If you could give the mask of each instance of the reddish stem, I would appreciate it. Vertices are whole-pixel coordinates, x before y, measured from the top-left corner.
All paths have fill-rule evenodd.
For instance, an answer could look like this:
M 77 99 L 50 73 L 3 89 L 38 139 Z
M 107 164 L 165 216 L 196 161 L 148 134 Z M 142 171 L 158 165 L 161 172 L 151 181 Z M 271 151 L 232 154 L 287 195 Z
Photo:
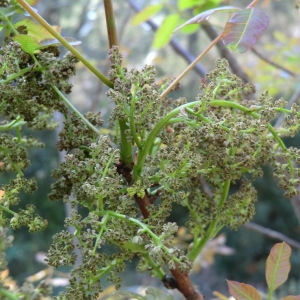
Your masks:
M 259 0 L 254 0 L 246 7 L 248 8 L 252 8 L 256 5 Z
M 204 299 L 203 295 L 199 292 L 191 282 L 187 273 L 184 273 L 177 265 L 175 268 L 170 270 L 177 284 L 177 288 L 184 296 L 186 300 L 204 300 Z

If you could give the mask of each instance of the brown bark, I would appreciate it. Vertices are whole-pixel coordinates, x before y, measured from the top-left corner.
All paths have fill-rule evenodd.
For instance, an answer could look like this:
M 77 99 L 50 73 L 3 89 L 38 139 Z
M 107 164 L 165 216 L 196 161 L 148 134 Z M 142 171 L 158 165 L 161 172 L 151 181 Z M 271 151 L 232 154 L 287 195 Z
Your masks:
M 176 268 L 169 270 L 172 274 L 173 280 L 171 284 L 166 281 L 168 280 L 163 280 L 165 287 L 174 289 L 175 288 L 179 290 L 184 296 L 186 300 L 204 300 L 203 296 L 195 287 L 190 280 L 188 274 L 182 271 L 176 263 Z M 146 190 L 145 192 L 145 196 L 141 197 L 135 196 L 135 200 L 138 205 L 143 217 L 146 219 L 151 215 L 148 210 L 148 206 L 154 203 L 159 194 L 153 195 L 149 196 Z M 117 172 L 123 175 L 126 180 L 130 185 L 132 179 L 131 170 L 132 172 L 133 164 L 130 166 L 123 165 L 125 164 L 121 162 L 117 165 Z
M 174 283 L 170 286 L 163 280 L 164 284 L 167 288 L 175 288 L 179 290 L 184 296 L 187 300 L 203 300 L 204 298 L 202 294 L 198 291 L 197 290 L 190 280 L 188 273 L 186 273 L 181 270 L 180 269 L 178 265 L 177 264 L 175 268 L 170 270 L 174 279 Z M 152 202 L 148 196 L 146 191 L 145 197 L 141 198 L 136 196 L 135 199 L 139 207 L 144 218 L 148 218 L 149 216 L 149 212 L 147 208 L 147 206 L 154 202 L 152 198 Z
M 186 300 L 203 300 L 204 298 L 202 294 L 197 290 L 190 280 L 190 279 L 187 273 L 185 273 L 176 266 L 176 268 L 170 270 L 177 284 L 177 288 L 184 296 Z
M 141 198 L 142 197 L 135 196 L 136 203 L 137 203 L 142 214 L 145 219 L 147 219 L 149 216 L 149 212 L 147 208 L 147 207 L 150 203 L 146 194 L 145 197 Z

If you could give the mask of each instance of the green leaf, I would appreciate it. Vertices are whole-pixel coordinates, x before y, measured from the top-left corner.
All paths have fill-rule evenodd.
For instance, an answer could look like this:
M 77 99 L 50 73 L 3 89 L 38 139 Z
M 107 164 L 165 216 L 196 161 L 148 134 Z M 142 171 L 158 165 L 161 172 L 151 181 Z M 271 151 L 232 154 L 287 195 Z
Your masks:
M 180 11 L 182 11 L 193 7 L 198 3 L 200 2 L 197 0 L 178 0 L 177 6 Z
M 42 47 L 41 46 L 37 39 L 37 38 L 27 35 L 25 35 L 21 34 L 23 35 L 18 35 L 14 37 L 13 36 L 13 40 L 18 42 L 19 43 L 20 43 L 22 50 L 30 54 L 35 53 L 33 52 L 37 50 Z
M 26 52 L 30 54 L 34 53 L 34 52 L 46 47 L 53 46 L 57 46 L 61 44 L 58 40 L 51 38 L 53 39 L 45 39 L 39 42 L 37 38 L 29 35 L 18 35 L 14 37 L 13 36 L 13 40 L 18 42 L 21 44 L 21 48 Z M 82 42 L 76 40 L 72 38 L 64 38 L 72 45 L 78 45 Z
M 198 12 L 210 9 L 215 7 L 219 5 L 222 1 L 223 0 L 178 0 L 178 1 L 177 5 L 179 10 L 182 11 L 187 9 L 196 8 L 197 8 Z M 200 8 L 200 11 L 199 10 Z
M 168 300 L 172 300 L 174 299 L 172 295 L 170 295 L 167 291 L 152 287 L 150 287 L 146 289 L 146 295 L 145 299 L 148 300 L 163 300 L 161 299 Z
M 199 24 L 205 22 L 207 22 L 212 14 L 214 14 L 218 12 L 235 12 L 239 10 L 239 8 L 232 6 L 224 6 L 222 7 L 216 8 L 205 11 L 201 13 L 190 19 L 186 22 L 174 30 L 174 32 L 175 32 L 187 25 L 194 24 Z
M 175 27 L 177 26 L 179 18 L 179 15 L 175 14 L 173 14 L 166 17 L 163 22 L 159 28 L 156 32 L 154 37 L 153 46 L 157 49 L 161 48 L 167 44 L 170 40 L 171 39 L 171 35 Z
M 134 25 L 138 25 L 146 21 L 161 10 L 163 6 L 162 4 L 157 4 L 155 5 L 149 5 L 138 13 L 132 18 L 131 23 Z
M 46 39 L 51 39 L 53 38 L 52 34 L 47 31 L 43 26 L 34 22 L 30 19 L 25 19 L 15 24 L 15 26 L 16 28 L 20 26 L 26 26 L 26 27 L 28 31 L 28 35 L 29 35 L 36 38 L 39 41 Z M 56 26 L 51 26 L 55 31 L 60 32 L 60 28 Z
M 269 290 L 273 292 L 276 289 L 286 281 L 291 267 L 290 262 L 291 250 L 290 246 L 283 242 L 284 243 L 278 243 L 273 246 L 267 259 L 266 264 L 266 277 L 267 283 Z
M 246 284 L 234 281 L 227 280 L 227 282 L 230 294 L 237 300 L 261 300 L 261 297 L 259 293 L 253 286 Z
M 22 34 L 14 37 L 13 39 L 21 44 L 23 50 L 28 53 L 33 53 L 36 51 L 49 46 L 57 46 L 62 44 L 58 40 L 53 38 L 52 34 L 47 31 L 43 26 L 34 22 L 30 19 L 25 19 L 15 24 L 15 27 L 24 26 L 29 30 L 27 35 Z M 81 42 L 72 38 L 68 37 L 64 37 L 69 43 L 74 46 L 80 44 Z M 58 32 L 60 32 L 60 28 L 56 26 L 51 26 Z
M 259 38 L 261 34 L 268 26 L 269 22 L 268 17 L 264 12 L 256 10 L 251 8 L 247 8 L 240 11 L 234 14 L 231 18 L 226 24 L 223 34 L 223 40 L 225 45 L 232 50 L 241 53 L 245 52 L 251 48 L 255 44 Z
M 199 25 L 197 24 L 192 24 L 190 25 L 185 27 L 181 29 L 181 32 L 185 34 L 191 34 L 198 31 L 199 29 Z

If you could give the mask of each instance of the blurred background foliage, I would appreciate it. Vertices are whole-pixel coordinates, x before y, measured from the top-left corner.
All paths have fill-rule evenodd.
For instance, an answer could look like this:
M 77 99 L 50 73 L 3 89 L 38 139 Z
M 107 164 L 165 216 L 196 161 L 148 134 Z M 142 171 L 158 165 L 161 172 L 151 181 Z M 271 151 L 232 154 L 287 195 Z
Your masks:
M 299 76 L 300 58 L 300 15 L 293 0 L 261 0 L 258 7 L 266 12 L 270 19 L 270 25 L 253 51 L 243 54 L 234 56 L 240 67 L 249 77 L 256 87 L 258 95 L 267 89 L 274 98 L 283 97 L 288 101 L 300 90 Z M 223 5 L 235 5 L 241 7 L 248 5 L 250 1 L 239 0 L 225 1 L 213 0 L 205 1 L 197 0 L 187 1 L 198 5 L 184 10 L 179 10 L 184 1 L 177 0 L 125 0 L 113 2 L 121 50 L 124 56 L 124 66 L 140 68 L 145 64 L 153 64 L 157 69 L 158 79 L 173 78 L 183 70 L 188 62 L 168 44 L 158 49 L 153 46 L 155 34 L 148 23 L 133 25 L 132 20 L 136 12 L 132 9 L 132 3 L 142 9 L 150 5 L 162 4 L 162 9 L 150 19 L 160 28 L 166 17 L 175 14 L 183 22 L 201 11 Z M 36 205 L 41 216 L 49 220 L 48 229 L 40 233 L 29 234 L 23 230 L 15 231 L 15 242 L 8 252 L 10 274 L 20 283 L 28 276 L 46 268 L 43 264 L 37 262 L 37 253 L 47 251 L 53 234 L 61 230 L 68 208 L 61 202 L 50 202 L 47 198 L 52 180 L 50 174 L 52 169 L 57 166 L 61 158 L 55 147 L 58 131 L 37 133 L 47 146 L 43 149 L 36 149 L 31 152 L 32 165 L 27 172 L 28 177 L 37 176 L 39 189 L 36 193 L 23 201 L 24 205 L 32 201 Z M 213 290 L 218 290 L 226 293 L 225 278 L 250 283 L 260 288 L 264 288 L 264 263 L 271 247 L 277 241 L 266 236 L 243 227 L 235 232 L 223 230 L 227 240 L 226 245 L 235 252 L 227 256 L 214 254 L 224 254 L 225 241 L 219 242 L 220 251 L 215 247 L 203 261 L 198 269 L 192 276 L 195 283 L 209 299 Z M 37 6 L 38 11 L 48 22 L 62 27 L 62 34 L 79 40 L 83 43 L 78 47 L 81 52 L 106 74 L 109 68 L 107 60 L 108 45 L 103 5 L 102 0 L 40 0 Z M 256 181 L 259 199 L 256 206 L 257 212 L 253 222 L 282 233 L 300 242 L 300 229 L 296 214 L 290 200 L 284 199 L 282 191 L 278 189 L 273 179 L 271 170 L 265 167 L 263 178 Z M 105 94 L 108 89 L 79 63 L 76 77 L 71 80 L 74 86 L 70 99 L 82 112 L 91 111 L 100 111 L 106 121 L 113 104 L 109 102 Z M 192 56 L 197 56 L 208 44 L 211 40 L 201 27 L 190 33 L 178 32 L 171 37 Z M 182 81 L 180 90 L 171 94 L 175 98 L 183 95 L 189 100 L 193 100 L 199 92 L 200 74 L 193 71 Z M 290 283 L 285 285 L 286 289 L 283 293 L 300 293 L 300 250 L 293 249 Z M 135 274 L 136 262 L 133 262 L 124 276 L 126 285 L 157 285 L 157 281 Z M 220 56 L 218 49 L 213 49 L 200 64 L 200 71 L 209 71 L 215 68 L 215 59 Z M 213 28 L 219 32 L 226 19 L 218 17 L 212 19 Z M 182 226 L 186 217 L 182 211 L 176 209 L 172 219 L 177 219 Z M 286 141 L 290 145 L 300 148 L 300 134 L 294 138 Z M 8 175 L 1 175 L 0 182 L 8 181 Z M 62 55 L 66 51 L 61 49 Z

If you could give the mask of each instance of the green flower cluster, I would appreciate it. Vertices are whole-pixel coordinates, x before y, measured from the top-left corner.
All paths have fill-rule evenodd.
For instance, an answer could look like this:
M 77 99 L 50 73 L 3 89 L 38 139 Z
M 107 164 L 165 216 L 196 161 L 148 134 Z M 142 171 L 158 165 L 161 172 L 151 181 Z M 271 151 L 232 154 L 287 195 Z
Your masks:
M 54 124 L 48 121 L 53 111 L 59 111 L 66 114 L 67 109 L 56 92 L 53 88 L 54 84 L 61 92 L 71 93 L 71 85 L 66 81 L 70 76 L 75 74 L 75 69 L 76 59 L 72 56 L 68 54 L 63 58 L 59 58 L 56 51 L 50 47 L 45 49 L 33 57 L 22 50 L 20 44 L 12 41 L 7 44 L 0 49 L 1 76 L 0 77 L 0 95 L 2 100 L 1 107 L 1 114 L 8 120 L 14 120 L 21 117 L 26 122 L 28 126 L 37 129 L 52 129 Z
M 16 174 L 16 178 L 0 188 L 5 192 L 1 200 L 0 221 L 2 226 L 9 222 L 7 216 L 12 216 L 10 224 L 14 229 L 23 226 L 27 226 L 31 232 L 46 228 L 47 222 L 34 214 L 34 206 L 30 205 L 25 209 L 15 212 L 13 207 L 19 204 L 19 194 L 22 189 L 27 193 L 32 193 L 36 187 L 35 179 L 26 179 L 23 172 L 30 164 L 28 157 L 28 150 L 33 147 L 44 147 L 39 140 L 24 135 L 23 128 L 37 130 L 54 129 L 56 125 L 52 118 L 53 112 L 58 110 L 66 115 L 68 111 L 54 87 L 66 93 L 71 92 L 71 86 L 67 81 L 69 77 L 75 73 L 76 60 L 69 54 L 62 58 L 58 56 L 57 48 L 53 47 L 46 48 L 33 56 L 23 51 L 19 43 L 12 41 L 12 34 L 0 49 L 0 96 L 1 100 L 0 107 L 0 172 L 11 172 Z
M 95 129 L 103 124 L 99 114 L 89 113 L 84 116 L 87 123 L 83 123 L 77 112 L 70 115 L 57 90 L 69 93 L 72 87 L 66 80 L 75 73 L 75 59 L 70 55 L 60 58 L 55 48 L 49 47 L 33 56 L 24 52 L 18 43 L 11 41 L 0 49 L 1 70 L 0 75 L 0 95 L 3 100 L 0 105 L 1 120 L 0 129 L 0 171 L 15 171 L 18 177 L 0 188 L 6 192 L 1 199 L 1 226 L 8 224 L 13 228 L 28 226 L 30 231 L 42 230 L 48 223 L 35 215 L 32 204 L 14 213 L 11 207 L 19 204 L 18 196 L 21 190 L 31 194 L 36 188 L 35 180 L 24 179 L 23 171 L 30 163 L 27 156 L 28 148 L 43 146 L 39 141 L 22 135 L 21 128 L 25 125 L 34 129 L 49 129 L 55 126 L 49 121 L 54 110 L 62 112 L 66 118 L 63 129 L 60 133 L 59 149 L 68 151 L 65 160 L 52 174 L 57 180 L 53 185 L 49 199 L 62 200 L 71 204 L 72 214 L 65 222 L 66 227 L 75 227 L 75 234 L 63 231 L 54 236 L 54 240 L 48 254 L 48 263 L 55 267 L 76 265 L 71 272 L 70 286 L 57 299 L 94 299 L 102 289 L 101 280 L 103 276 L 120 287 L 119 273 L 124 270 L 125 263 L 137 255 L 140 259 L 139 270 L 147 271 L 163 280 L 168 272 L 178 268 L 185 273 L 189 271 L 192 263 L 208 240 L 214 237 L 221 228 L 225 226 L 235 229 L 250 220 L 254 214 L 256 192 L 251 182 L 262 175 L 261 167 L 265 165 L 271 166 L 280 186 L 284 188 L 286 197 L 293 197 L 299 184 L 299 149 L 285 147 L 281 137 L 294 135 L 298 131 L 300 122 L 299 107 L 295 105 L 289 110 L 285 109 L 286 102 L 281 99 L 274 101 L 266 92 L 256 100 L 249 99 L 254 89 L 229 72 L 226 60 L 218 60 L 216 69 L 208 74 L 201 87 L 201 92 L 195 100 L 191 102 L 184 98 L 173 100 L 159 96 L 166 86 L 155 83 L 155 69 L 151 66 L 146 66 L 141 70 L 122 68 L 122 58 L 116 46 L 110 51 L 111 67 L 109 75 L 115 86 L 106 94 L 116 104 L 109 121 L 114 133 L 110 138 Z M 167 222 L 173 210 L 174 204 L 183 206 L 188 213 L 186 226 L 193 240 L 187 252 L 174 245 L 174 237 L 178 229 L 178 224 Z M 281 112 L 287 116 L 282 126 L 276 129 L 270 124 Z M 80 264 L 74 251 L 80 252 Z M 9 134 L 14 129 L 17 135 Z M 234 183 L 235 190 L 230 189 Z
M 73 295 L 91 300 L 101 289 L 100 279 L 107 275 L 119 287 L 118 273 L 124 269 L 124 263 L 137 255 L 140 259 L 139 270 L 147 270 L 162 280 L 168 271 L 178 267 L 184 272 L 188 272 L 193 261 L 209 239 L 225 226 L 236 229 L 253 217 L 256 192 L 251 182 L 262 174 L 261 166 L 268 165 L 272 167 L 280 185 L 285 188 L 287 196 L 293 196 L 299 183 L 299 169 L 293 164 L 299 160 L 299 149 L 287 148 L 280 137 L 290 135 L 298 130 L 300 118 L 297 107 L 288 110 L 283 107 L 287 104 L 281 99 L 275 101 L 265 93 L 255 100 L 248 99 L 254 88 L 250 84 L 244 85 L 241 80 L 229 72 L 226 60 L 218 60 L 216 69 L 207 75 L 206 82 L 202 84 L 202 91 L 194 102 L 189 102 L 183 98 L 173 101 L 159 96 L 165 86 L 158 86 L 155 82 L 155 69 L 146 65 L 141 71 L 123 69 L 121 56 L 116 47 L 110 51 L 111 66 L 110 77 L 115 87 L 108 92 L 108 97 L 116 103 L 111 118 L 111 126 L 116 130 L 113 137 L 97 135 L 78 123 L 73 115 L 66 123 L 59 144 L 61 149 L 72 150 L 58 169 L 53 172 L 53 176 L 58 179 L 52 188 L 51 199 L 61 199 L 72 204 L 73 210 L 71 217 L 66 220 L 66 226 L 74 226 L 75 234 L 64 232 L 57 235 L 48 255 L 48 263 L 54 267 L 74 264 L 76 257 L 73 252 L 75 244 L 81 254 L 82 262 L 71 273 L 70 287 L 59 299 Z M 177 224 L 167 222 L 175 203 L 185 207 L 189 214 L 186 226 L 194 238 L 187 253 L 181 250 L 172 242 L 177 230 Z M 285 113 L 289 116 L 282 127 L 276 130 L 270 123 L 280 113 Z M 131 163 L 125 165 L 121 154 L 125 143 L 130 151 Z M 101 125 L 100 119 L 90 117 L 93 125 Z M 231 184 L 235 184 L 235 191 L 231 191 Z

